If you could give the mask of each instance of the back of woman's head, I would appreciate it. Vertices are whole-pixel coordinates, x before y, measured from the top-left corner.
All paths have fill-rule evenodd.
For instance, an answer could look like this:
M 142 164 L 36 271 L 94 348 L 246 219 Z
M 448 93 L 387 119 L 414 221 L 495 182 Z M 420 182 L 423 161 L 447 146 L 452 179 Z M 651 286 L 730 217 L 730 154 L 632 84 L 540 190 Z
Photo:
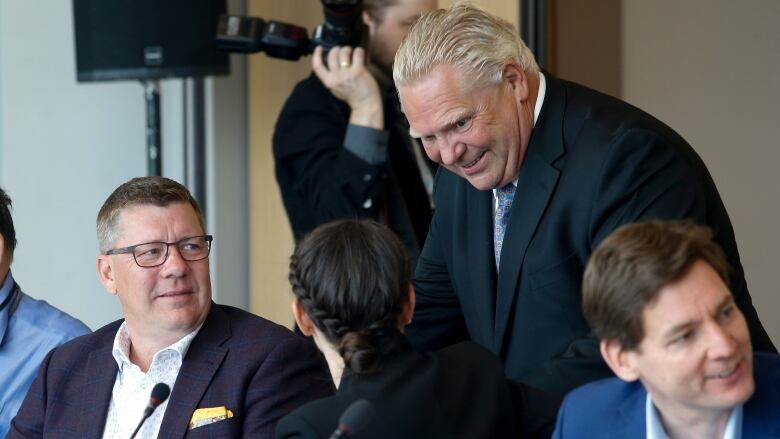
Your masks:
M 401 310 L 407 300 L 410 277 L 409 260 L 405 248 L 392 232 L 376 222 L 364 220 L 340 220 L 320 226 L 298 244 L 291 259 L 289 278 L 293 292 L 306 313 L 314 324 L 339 351 L 344 360 L 346 368 L 357 374 L 373 372 L 379 365 L 378 341 L 382 335 L 398 330 Z

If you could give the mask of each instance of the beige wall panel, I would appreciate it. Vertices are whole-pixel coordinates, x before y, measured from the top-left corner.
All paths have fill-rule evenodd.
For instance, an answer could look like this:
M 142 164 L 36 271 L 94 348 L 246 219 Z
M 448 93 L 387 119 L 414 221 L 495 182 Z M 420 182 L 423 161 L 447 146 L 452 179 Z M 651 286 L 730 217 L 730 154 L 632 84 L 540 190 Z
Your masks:
M 556 0 L 556 22 L 554 27 L 556 44 L 555 74 L 559 77 L 577 82 L 613 96 L 619 97 L 622 91 L 621 28 L 621 0 Z
M 644 0 L 623 0 L 623 95 L 625 99 L 655 115 L 677 130 L 696 150 L 707 165 L 718 187 L 733 224 L 751 296 L 763 324 L 776 345 L 780 343 L 780 298 L 777 275 L 780 270 L 780 186 L 777 169 L 780 159 L 780 111 L 780 58 L 778 52 L 780 37 L 780 2 L 776 0 L 731 1 L 727 0 L 648 1 Z
M 287 280 L 288 260 L 294 246 L 292 235 L 275 178 L 274 172 L 271 140 L 276 119 L 284 102 L 296 83 L 310 74 L 310 56 L 295 62 L 273 59 L 261 53 L 250 56 L 248 66 L 249 165 L 250 231 L 251 246 L 250 251 L 250 304 L 252 312 L 287 326 L 293 324 L 290 309 L 291 292 Z M 291 0 L 279 1 L 251 0 L 248 5 L 248 15 L 304 26 L 310 31 L 323 20 L 321 3 L 316 0 Z

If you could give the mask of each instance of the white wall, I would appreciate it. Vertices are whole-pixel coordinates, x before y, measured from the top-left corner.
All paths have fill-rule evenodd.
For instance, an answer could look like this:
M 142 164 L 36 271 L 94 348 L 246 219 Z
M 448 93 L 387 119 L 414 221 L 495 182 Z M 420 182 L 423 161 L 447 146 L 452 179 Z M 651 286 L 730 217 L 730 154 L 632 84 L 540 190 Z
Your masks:
M 129 81 L 81 84 L 76 82 L 71 1 L 46 2 L 44 12 L 41 3 L 22 0 L 1 0 L 0 5 L 0 184 L 14 200 L 13 215 L 19 241 L 12 270 L 16 279 L 28 294 L 45 300 L 82 320 L 94 329 L 121 316 L 118 301 L 103 290 L 95 273 L 96 242 L 94 224 L 98 208 L 114 188 L 130 178 L 146 174 L 144 101 L 141 84 Z M 207 139 L 209 167 L 207 215 L 210 231 L 216 234 L 212 268 L 215 297 L 218 301 L 246 308 L 248 301 L 246 226 L 246 140 L 243 60 L 235 59 L 232 77 L 207 81 Z M 163 175 L 180 181 L 184 179 L 185 121 L 183 80 L 169 80 L 162 83 L 163 154 Z M 243 1 L 231 2 L 231 11 L 242 10 Z
M 732 221 L 753 302 L 763 323 L 776 345 L 780 345 L 780 299 L 777 276 L 780 271 L 780 187 L 778 172 L 780 161 L 780 57 L 780 3 L 776 0 L 751 0 L 747 1 L 709 0 L 669 1 L 622 0 L 622 61 L 623 98 L 655 115 L 674 128 L 691 143 L 706 163 L 718 187 Z

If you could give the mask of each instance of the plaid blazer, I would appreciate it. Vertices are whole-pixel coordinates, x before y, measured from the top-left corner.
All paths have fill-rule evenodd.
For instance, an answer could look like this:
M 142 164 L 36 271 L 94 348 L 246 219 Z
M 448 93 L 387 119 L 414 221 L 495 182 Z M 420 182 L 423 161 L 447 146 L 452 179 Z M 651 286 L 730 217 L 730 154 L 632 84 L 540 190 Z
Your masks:
M 212 303 L 207 319 L 186 354 L 172 392 L 159 432 L 159 438 L 273 437 L 277 420 L 306 402 L 333 394 L 333 384 L 320 355 L 313 344 L 283 327 L 236 308 Z M 111 353 L 115 334 L 121 324 L 120 320 L 52 350 L 43 361 L 39 373 L 12 423 L 8 438 L 101 438 L 118 367 Z M 234 417 L 189 430 L 189 423 L 195 409 L 225 406 L 233 412 Z

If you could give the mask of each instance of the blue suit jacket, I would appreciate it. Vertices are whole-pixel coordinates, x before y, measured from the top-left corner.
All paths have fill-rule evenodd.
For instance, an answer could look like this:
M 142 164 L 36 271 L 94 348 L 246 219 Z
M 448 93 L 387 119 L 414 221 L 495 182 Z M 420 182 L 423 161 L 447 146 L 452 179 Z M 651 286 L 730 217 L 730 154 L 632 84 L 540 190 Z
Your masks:
M 276 424 L 281 417 L 306 402 L 333 394 L 332 382 L 314 345 L 283 327 L 241 310 L 212 303 L 208 317 L 186 354 L 172 392 L 157 438 L 242 437 L 273 437 Z M 52 350 L 44 360 L 38 375 L 12 423 L 8 438 L 101 438 L 103 432 L 110 400 L 118 368 L 111 352 L 116 332 L 121 324 L 120 320 Z M 234 413 L 235 417 L 189 430 L 189 423 L 195 409 L 225 406 Z
M 645 407 L 647 394 L 642 384 L 638 382 L 627 383 L 616 378 L 609 378 L 585 385 L 571 392 L 565 399 L 558 416 L 554 439 L 591 438 L 644 438 L 646 433 Z M 746 439 L 780 438 L 780 356 L 771 354 L 755 354 L 754 362 L 755 393 L 744 407 L 743 416 L 742 437 Z

